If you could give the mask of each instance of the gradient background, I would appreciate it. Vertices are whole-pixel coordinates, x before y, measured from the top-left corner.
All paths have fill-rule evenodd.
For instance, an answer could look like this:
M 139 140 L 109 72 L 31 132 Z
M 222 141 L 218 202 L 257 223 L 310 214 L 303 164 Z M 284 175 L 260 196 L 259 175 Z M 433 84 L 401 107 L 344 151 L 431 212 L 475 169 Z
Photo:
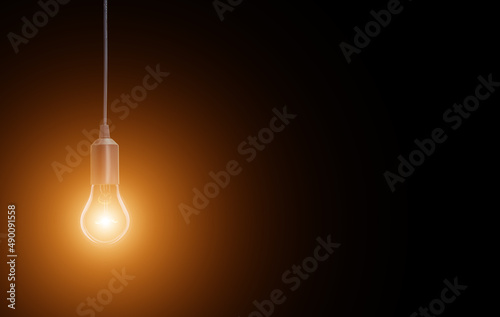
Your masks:
M 0 233 L 6 232 L 7 204 L 17 204 L 17 310 L 7 309 L 7 300 L 0 301 L 1 316 L 77 316 L 75 307 L 107 286 L 113 269 L 137 276 L 98 316 L 248 316 L 254 309 L 252 302 L 267 299 L 274 288 L 284 289 L 288 301 L 276 308 L 274 316 L 407 316 L 440 295 L 444 279 L 457 278 L 470 287 L 444 311 L 447 316 L 471 316 L 487 311 L 494 302 L 486 286 L 495 274 L 487 270 L 497 249 L 494 243 L 498 161 L 496 148 L 498 95 L 493 95 L 456 131 L 448 134 L 449 139 L 392 194 L 382 174 L 397 167 L 397 155 L 406 155 L 414 149 L 413 140 L 427 138 L 434 128 L 443 126 L 441 113 L 473 92 L 479 75 L 500 79 L 498 37 L 499 21 L 490 4 L 453 3 L 439 7 L 431 1 L 404 2 L 405 9 L 348 66 L 338 46 L 341 41 L 352 42 L 354 26 L 362 26 L 371 19 L 368 12 L 385 8 L 388 1 L 323 2 L 245 1 L 221 22 L 209 1 L 110 1 L 109 102 L 142 82 L 147 64 L 172 74 L 123 120 L 109 109 L 109 116 L 116 128 L 111 135 L 120 146 L 121 192 L 132 218 L 130 232 L 112 248 L 97 247 L 82 235 L 78 219 L 90 193 L 88 156 L 59 182 L 50 164 L 55 161 L 65 164 L 66 146 L 74 148 L 84 137 L 80 131 L 98 128 L 102 108 L 102 1 L 74 0 L 60 8 L 60 12 L 16 55 L 5 35 L 10 32 L 20 33 L 22 16 L 30 17 L 40 9 L 35 0 L 2 3 L 0 55 L 2 104 L 1 109 L 1 158 Z M 210 180 L 208 172 L 222 170 L 231 159 L 240 161 L 243 171 L 187 226 L 179 210 L 179 203 L 191 204 L 193 187 L 201 188 Z M 273 109 L 285 106 L 298 117 L 249 164 L 237 152 L 238 144 L 268 125 Z M 343 245 L 294 293 L 281 280 L 282 273 L 312 254 L 318 236 L 327 237 Z M 0 265 L 1 299 L 7 290 L 7 264 Z M 6 259 L 7 242 L 0 240 L 0 256 Z

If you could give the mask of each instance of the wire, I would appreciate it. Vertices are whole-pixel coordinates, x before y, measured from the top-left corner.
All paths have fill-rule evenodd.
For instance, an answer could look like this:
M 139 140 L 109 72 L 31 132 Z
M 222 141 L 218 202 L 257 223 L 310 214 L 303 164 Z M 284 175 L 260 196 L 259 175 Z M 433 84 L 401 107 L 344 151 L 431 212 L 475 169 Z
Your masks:
M 103 124 L 107 126 L 107 105 L 108 85 L 108 23 L 107 4 L 107 0 L 104 0 L 104 89 L 103 112 Z

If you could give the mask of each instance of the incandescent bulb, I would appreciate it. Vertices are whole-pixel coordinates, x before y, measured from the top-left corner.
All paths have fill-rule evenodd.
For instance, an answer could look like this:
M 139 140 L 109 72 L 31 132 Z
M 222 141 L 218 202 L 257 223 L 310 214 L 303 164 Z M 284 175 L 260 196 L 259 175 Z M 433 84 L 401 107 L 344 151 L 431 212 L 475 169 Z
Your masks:
M 109 137 L 109 127 L 102 124 L 99 138 L 91 145 L 91 191 L 89 199 L 81 215 L 80 222 L 83 233 L 93 242 L 100 244 L 112 244 L 120 240 L 127 233 L 130 223 L 130 217 L 121 197 L 119 190 L 119 167 L 118 144 Z
M 89 200 L 85 206 L 80 218 L 80 222 L 81 228 L 85 236 L 95 243 L 102 244 L 112 244 L 117 242 L 127 233 L 130 223 L 129 215 L 119 191 L 119 149 L 118 145 L 114 140 L 110 138 L 109 127 L 107 123 L 108 61 L 108 42 L 107 19 L 107 0 L 104 0 L 104 84 L 103 123 L 100 127 L 99 138 L 93 142 L 90 148 L 91 174 L 91 190 Z
M 130 221 L 128 213 L 119 192 L 119 185 L 103 184 L 99 185 L 92 185 L 90 197 L 81 216 L 81 226 L 84 233 L 91 241 L 104 244 L 111 244 L 116 242 L 124 236 L 128 229 Z

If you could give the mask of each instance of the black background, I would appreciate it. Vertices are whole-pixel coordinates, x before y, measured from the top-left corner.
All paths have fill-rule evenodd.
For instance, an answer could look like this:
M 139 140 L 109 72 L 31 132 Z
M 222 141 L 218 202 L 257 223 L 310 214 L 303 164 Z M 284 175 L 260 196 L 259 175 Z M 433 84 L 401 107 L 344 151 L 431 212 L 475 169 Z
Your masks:
M 275 309 L 274 316 L 407 316 L 440 295 L 444 280 L 456 278 L 469 288 L 453 303 L 446 306 L 445 316 L 479 315 L 488 311 L 494 302 L 486 286 L 493 278 L 494 245 L 498 154 L 496 140 L 498 92 L 494 94 L 454 132 L 443 123 L 442 113 L 474 92 L 479 75 L 500 81 L 498 33 L 499 22 L 494 3 L 403 1 L 404 8 L 348 65 L 338 45 L 344 41 L 352 44 L 355 26 L 362 27 L 372 19 L 369 12 L 386 8 L 387 1 L 290 2 L 245 0 L 220 21 L 210 1 L 110 1 L 110 97 L 131 88 L 144 73 L 144 66 L 159 63 L 172 74 L 149 103 L 121 125 L 116 137 L 122 152 L 122 172 L 127 163 L 123 140 L 133 134 L 150 154 L 129 164 L 138 164 L 137 173 L 155 179 L 151 198 L 161 200 L 162 180 L 170 174 L 156 170 L 176 169 L 185 176 L 170 204 L 165 204 L 176 229 L 162 237 L 160 215 L 147 214 L 156 220 L 139 222 L 151 233 L 133 237 L 148 250 L 162 248 L 163 239 L 186 244 L 187 253 L 205 252 L 221 218 L 235 235 L 228 248 L 204 253 L 203 259 L 215 266 L 228 258 L 242 256 L 241 267 L 227 265 L 232 274 L 217 271 L 212 279 L 192 283 L 194 293 L 179 291 L 187 305 L 173 309 L 162 305 L 163 283 L 126 288 L 125 292 L 150 293 L 139 300 L 118 300 L 97 316 L 131 315 L 164 316 L 173 311 L 184 311 L 186 316 L 247 316 L 253 310 L 252 301 L 268 298 L 271 289 L 283 287 L 280 276 L 287 269 L 311 254 L 317 237 L 330 235 L 343 245 L 294 293 L 287 292 L 288 301 Z M 87 181 L 88 162 L 64 188 L 57 182 L 49 162 L 64 158 L 64 145 L 78 143 L 81 127 L 97 125 L 102 89 L 102 14 L 100 1 L 73 0 L 15 55 L 6 35 L 0 45 L 2 82 L 2 205 L 33 203 L 32 217 L 21 217 L 19 226 L 27 232 L 45 225 L 43 214 L 55 217 L 66 211 L 60 206 L 50 206 L 51 197 L 66 195 L 77 182 Z M 244 173 L 221 201 L 232 199 L 229 212 L 217 215 L 215 205 L 192 219 L 200 225 L 216 228 L 213 232 L 196 224 L 186 227 L 176 205 L 192 198 L 191 188 L 207 182 L 206 174 L 234 157 L 237 144 L 266 125 L 273 109 L 285 106 L 298 116 L 253 163 L 244 166 Z M 68 232 L 55 229 L 41 246 L 25 240 L 24 256 L 31 259 L 19 273 L 22 288 L 18 311 L 5 310 L 8 315 L 71 316 L 82 297 L 36 301 L 47 289 L 36 277 L 48 274 L 57 281 L 57 269 L 49 273 L 36 267 L 45 260 L 44 243 L 54 252 Z M 387 170 L 396 172 L 399 154 L 406 157 L 415 147 L 412 140 L 427 138 L 438 127 L 446 128 L 448 139 L 392 194 L 382 175 Z M 22 18 L 39 10 L 35 1 L 11 1 L 1 5 L 1 32 L 19 32 Z M 184 158 L 194 157 L 190 168 L 164 165 L 156 147 L 173 155 L 182 152 Z M 157 255 L 135 254 L 144 262 L 155 262 L 170 255 L 157 251 Z M 79 106 L 53 102 L 62 94 Z M 186 261 L 186 270 L 199 270 L 204 264 Z M 35 176 L 15 172 L 32 168 L 40 173 Z M 204 235 L 187 235 L 184 231 L 206 230 Z M 43 199 L 33 191 L 49 187 Z M 112 264 L 98 280 L 107 281 Z M 51 153 L 51 141 L 58 153 Z M 37 154 L 28 149 L 37 145 Z M 214 274 L 210 269 L 198 274 Z M 2 300 L 2 315 L 7 302 Z

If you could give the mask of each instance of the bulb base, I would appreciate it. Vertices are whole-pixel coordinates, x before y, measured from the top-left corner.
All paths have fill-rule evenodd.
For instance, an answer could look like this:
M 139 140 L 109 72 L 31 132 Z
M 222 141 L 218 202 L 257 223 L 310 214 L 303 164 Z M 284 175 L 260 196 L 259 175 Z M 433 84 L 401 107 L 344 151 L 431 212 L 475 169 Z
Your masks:
M 109 132 L 106 137 L 95 140 L 91 147 L 90 155 L 91 159 L 91 185 L 110 184 L 119 184 L 119 146 L 113 139 L 109 138 Z

